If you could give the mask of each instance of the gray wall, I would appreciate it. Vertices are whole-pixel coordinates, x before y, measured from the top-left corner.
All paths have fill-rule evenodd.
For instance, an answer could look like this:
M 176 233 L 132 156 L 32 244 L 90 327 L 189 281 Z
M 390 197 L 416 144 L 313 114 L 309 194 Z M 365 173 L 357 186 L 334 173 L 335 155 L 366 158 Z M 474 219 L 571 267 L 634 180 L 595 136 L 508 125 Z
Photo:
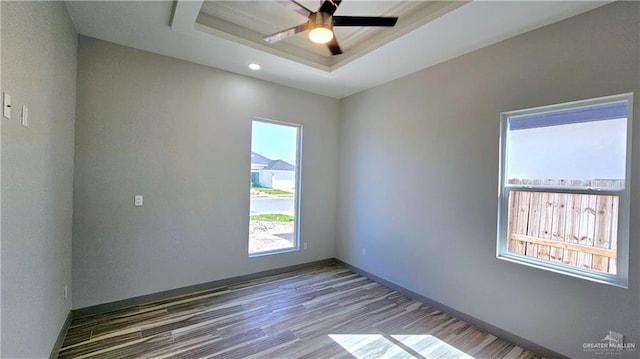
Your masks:
M 12 96 L 12 119 L 2 119 L 1 149 L 2 159 L 2 230 L 1 272 L 2 300 L 2 357 L 47 357 L 51 351 L 58 334 L 71 307 L 71 295 L 64 299 L 63 286 L 71 284 L 72 191 L 76 81 L 77 36 L 63 3 L 6 2 L 2 1 L 2 90 Z M 29 106 L 29 127 L 21 127 L 19 119 L 23 103 Z
M 190 285 L 333 257 L 335 252 L 335 220 L 337 181 L 338 101 L 234 74 L 85 37 L 80 37 L 78 63 L 78 99 L 76 129 L 73 239 L 73 307 L 79 308 Z M 308 242 L 308 250 L 248 259 L 249 182 L 251 121 L 254 116 L 303 124 L 301 242 Z M 144 194 L 144 207 L 133 207 L 134 194 Z
M 640 87 L 640 27 L 640 3 L 613 4 L 474 52 L 342 100 L 340 110 L 340 148 L 337 256 L 341 260 L 548 348 L 575 358 L 590 357 L 582 349 L 583 342 L 599 342 L 611 330 L 625 334 L 626 340 L 640 345 L 640 180 L 632 178 L 630 289 L 612 287 L 495 259 L 498 168 L 498 129 L 500 112 L 627 92 L 635 92 L 633 172 L 636 176 L 640 168 Z
M 2 11 L 2 6 L 0 6 L 0 88 L 1 90 L 2 78 L 2 63 L 1 59 L 2 49 L 2 15 L 1 17 Z M 1 183 L 1 167 L 2 169 L 1 162 L 2 164 L 1 157 L 1 137 L 2 139 L 1 132 L 2 134 L 1 127 L 2 121 L 0 121 L 0 199 L 2 198 L 1 193 L 2 188 Z M 1 208 L 2 207 L 0 204 L 0 271 L 2 265 L 1 256 L 1 242 L 2 244 L 1 236 L 2 232 L 1 227 L 2 229 L 1 221 L 2 223 Z M 1 332 L 2 314 L 1 316 L 2 310 L 2 304 L 1 277 L 0 273 L 0 330 Z M 2 337 L 0 333 L 0 357 L 2 353 L 2 349 L 1 345 L 2 341 Z

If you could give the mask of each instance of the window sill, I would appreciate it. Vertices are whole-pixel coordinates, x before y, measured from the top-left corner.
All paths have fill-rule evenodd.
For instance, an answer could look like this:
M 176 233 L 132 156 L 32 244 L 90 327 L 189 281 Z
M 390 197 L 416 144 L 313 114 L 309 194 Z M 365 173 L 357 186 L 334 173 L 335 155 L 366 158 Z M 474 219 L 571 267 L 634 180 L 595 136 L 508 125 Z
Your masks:
M 498 253 L 497 258 L 506 261 L 526 266 L 540 269 L 560 274 L 572 277 L 626 289 L 628 288 L 628 280 L 618 275 L 614 275 L 605 273 L 597 273 L 593 271 L 584 270 L 561 264 L 547 262 L 531 257 L 517 255 L 510 253 Z
M 278 250 L 267 251 L 261 252 L 251 253 L 247 256 L 250 258 L 261 257 L 280 254 L 284 254 L 294 252 L 298 252 L 300 249 L 297 247 L 293 247 L 295 248 L 290 248 Z

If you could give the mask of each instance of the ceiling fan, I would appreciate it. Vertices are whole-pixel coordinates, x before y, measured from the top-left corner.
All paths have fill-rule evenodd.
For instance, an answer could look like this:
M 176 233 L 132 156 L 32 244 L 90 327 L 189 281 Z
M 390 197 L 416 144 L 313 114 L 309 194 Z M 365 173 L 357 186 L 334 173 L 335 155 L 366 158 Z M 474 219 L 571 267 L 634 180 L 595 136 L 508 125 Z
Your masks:
M 394 27 L 398 19 L 397 17 L 380 17 L 358 16 L 333 16 L 342 0 L 324 0 L 319 8 L 316 12 L 310 10 L 295 0 L 281 1 L 281 2 L 291 6 L 296 12 L 308 18 L 307 22 L 278 32 L 264 37 L 265 42 L 274 43 L 283 40 L 300 32 L 309 31 L 308 36 L 311 41 L 320 44 L 326 44 L 332 55 L 343 54 L 334 35 L 333 26 L 353 26 L 376 27 Z

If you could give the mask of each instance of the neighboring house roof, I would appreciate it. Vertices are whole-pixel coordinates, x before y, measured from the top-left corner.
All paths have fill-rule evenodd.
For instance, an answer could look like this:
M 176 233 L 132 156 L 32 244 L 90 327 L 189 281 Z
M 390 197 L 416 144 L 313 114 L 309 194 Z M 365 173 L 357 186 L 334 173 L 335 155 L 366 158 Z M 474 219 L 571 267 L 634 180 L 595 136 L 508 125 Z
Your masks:
M 254 164 L 258 164 L 267 165 L 271 163 L 273 161 L 272 160 L 255 152 L 251 152 L 251 163 Z
M 289 163 L 282 160 L 273 160 L 263 169 L 267 170 L 288 171 L 293 171 L 295 170 L 295 166 Z

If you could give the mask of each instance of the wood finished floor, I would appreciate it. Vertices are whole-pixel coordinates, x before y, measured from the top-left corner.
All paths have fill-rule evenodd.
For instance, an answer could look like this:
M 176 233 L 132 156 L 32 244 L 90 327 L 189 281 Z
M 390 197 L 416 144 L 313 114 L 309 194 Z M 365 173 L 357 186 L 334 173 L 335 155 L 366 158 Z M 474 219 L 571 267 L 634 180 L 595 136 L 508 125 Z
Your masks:
M 426 305 L 409 298 L 340 266 L 325 266 L 312 268 L 148 303 L 106 314 L 73 319 L 58 358 L 540 358 L 534 354 Z

